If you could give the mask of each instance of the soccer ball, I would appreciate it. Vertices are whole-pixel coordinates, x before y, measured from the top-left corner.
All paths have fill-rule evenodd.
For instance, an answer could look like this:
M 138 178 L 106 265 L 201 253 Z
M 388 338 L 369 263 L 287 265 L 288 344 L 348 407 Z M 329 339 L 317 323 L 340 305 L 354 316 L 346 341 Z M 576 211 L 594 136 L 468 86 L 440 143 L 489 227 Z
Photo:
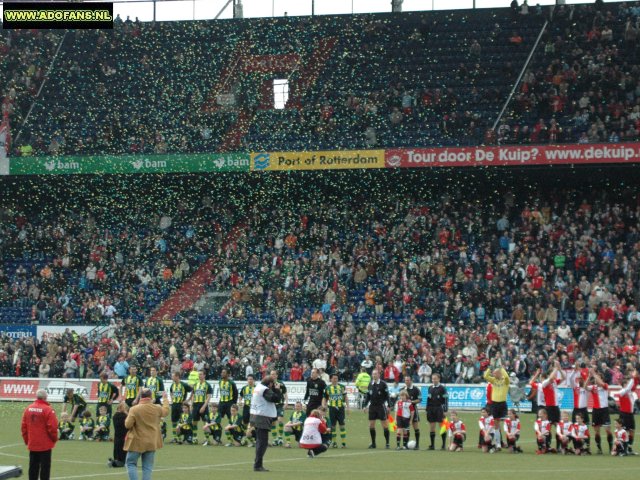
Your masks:
M 414 449 L 416 445 L 416 441 L 412 440 L 410 440 L 407 444 L 408 449 Z

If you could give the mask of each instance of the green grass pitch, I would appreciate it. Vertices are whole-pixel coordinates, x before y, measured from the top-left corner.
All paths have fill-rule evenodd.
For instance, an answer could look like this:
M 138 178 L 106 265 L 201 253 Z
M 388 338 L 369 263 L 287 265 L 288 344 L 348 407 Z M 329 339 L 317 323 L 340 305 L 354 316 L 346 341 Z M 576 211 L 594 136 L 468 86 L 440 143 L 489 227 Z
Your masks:
M 355 480 L 440 478 L 449 480 L 461 479 L 468 480 L 510 478 L 518 480 L 563 478 L 570 479 L 637 479 L 640 472 L 640 456 L 619 458 L 607 455 L 584 457 L 554 455 L 536 456 L 533 438 L 533 415 L 522 415 L 523 432 L 521 445 L 525 454 L 510 454 L 504 451 L 494 454 L 483 454 L 477 449 L 478 413 L 470 412 L 461 414 L 469 432 L 464 453 L 424 451 L 429 442 L 428 427 L 423 420 L 422 426 L 421 451 L 395 451 L 395 439 L 392 434 L 392 450 L 380 449 L 384 444 L 381 430 L 378 425 L 378 450 L 368 450 L 369 438 L 366 415 L 359 411 L 352 411 L 347 418 L 347 449 L 332 449 L 316 459 L 309 460 L 302 449 L 274 447 L 267 451 L 265 465 L 272 472 L 261 474 L 252 472 L 254 449 L 245 447 L 230 448 L 183 445 L 167 445 L 157 453 L 153 478 L 157 480 L 181 479 L 190 480 L 236 480 L 256 476 L 286 480 L 341 479 Z M 52 480 L 89 479 L 127 479 L 126 469 L 110 469 L 105 465 L 112 452 L 113 444 L 76 441 L 59 442 L 53 453 Z M 20 435 L 20 418 L 26 403 L 0 402 L 0 465 L 22 465 L 26 473 L 28 465 L 27 452 Z

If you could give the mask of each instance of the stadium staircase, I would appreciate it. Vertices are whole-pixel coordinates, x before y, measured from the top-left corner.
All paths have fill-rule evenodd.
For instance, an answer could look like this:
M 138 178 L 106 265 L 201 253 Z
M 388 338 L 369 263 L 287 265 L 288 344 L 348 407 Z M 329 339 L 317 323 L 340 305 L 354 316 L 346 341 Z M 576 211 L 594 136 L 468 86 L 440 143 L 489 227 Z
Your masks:
M 217 256 L 211 256 L 197 269 L 191 277 L 184 281 L 182 285 L 161 304 L 152 315 L 150 321 L 159 321 L 165 318 L 173 318 L 180 312 L 191 309 L 198 300 L 205 294 L 206 286 L 211 283 L 215 275 L 220 258 Z M 224 252 L 226 248 L 234 244 L 244 234 L 245 228 L 245 223 L 239 223 L 232 228 L 227 235 L 221 247 L 221 251 Z

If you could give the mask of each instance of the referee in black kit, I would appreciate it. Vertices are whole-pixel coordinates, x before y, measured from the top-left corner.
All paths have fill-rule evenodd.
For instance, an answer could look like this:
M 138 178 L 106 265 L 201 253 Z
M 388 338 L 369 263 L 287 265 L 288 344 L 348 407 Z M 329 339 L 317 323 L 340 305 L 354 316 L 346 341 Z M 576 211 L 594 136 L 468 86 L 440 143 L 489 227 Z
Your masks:
M 375 421 L 379 420 L 384 430 L 385 441 L 386 443 L 385 449 L 389 449 L 389 439 L 388 410 L 389 392 L 387 384 L 380 379 L 380 374 L 378 370 L 373 370 L 372 375 L 372 379 L 369 384 L 367 393 L 364 402 L 364 409 L 368 408 L 369 425 L 371 438 L 372 442 L 368 449 L 376 449 L 376 438 Z
M 444 385 L 440 385 L 440 375 L 436 373 L 432 375 L 432 384 L 428 389 L 426 413 L 427 413 L 427 420 L 430 424 L 430 439 L 431 443 L 428 450 L 435 450 L 435 445 L 436 428 L 444 419 L 444 415 L 448 408 L 448 393 Z M 441 434 L 442 440 L 442 445 L 441 449 L 445 451 L 446 433 Z

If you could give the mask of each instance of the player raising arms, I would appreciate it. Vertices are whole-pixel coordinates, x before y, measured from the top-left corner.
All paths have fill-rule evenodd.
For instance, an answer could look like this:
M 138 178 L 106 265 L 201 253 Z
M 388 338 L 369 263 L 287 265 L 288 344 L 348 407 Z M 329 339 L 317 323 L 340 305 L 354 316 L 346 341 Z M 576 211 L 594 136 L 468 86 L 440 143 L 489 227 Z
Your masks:
M 570 421 L 568 412 L 564 411 L 561 414 L 561 419 L 556 428 L 556 437 L 559 441 L 560 447 L 558 451 L 563 455 L 569 453 L 574 453 L 574 451 L 570 448 L 570 444 L 572 440 L 572 434 L 574 426 Z
M 300 442 L 300 439 L 302 434 L 302 430 L 306 416 L 302 403 L 298 401 L 295 405 L 294 410 L 291 415 L 289 422 L 284 426 L 284 433 L 286 442 L 285 445 L 286 448 L 291 448 L 290 438 L 293 433 L 296 442 Z
M 396 403 L 396 414 L 397 434 L 396 438 L 397 450 L 408 449 L 407 442 L 408 444 L 408 435 L 413 419 L 415 412 L 415 407 L 410 400 L 408 392 L 406 390 L 402 390 L 399 395 L 399 399 Z
M 481 416 L 478 423 L 479 427 L 479 443 L 484 453 L 491 452 L 489 453 L 494 453 L 495 449 L 493 445 L 493 441 L 495 432 L 495 422 L 493 416 L 488 412 L 486 408 L 481 409 Z
M 517 445 L 520 437 L 521 425 L 520 420 L 518 415 L 514 409 L 510 409 L 508 412 L 508 417 L 504 423 L 504 427 L 507 443 L 508 448 L 511 453 L 522 453 L 522 449 Z
M 574 407 L 572 413 L 572 422 L 576 424 L 576 415 L 581 414 L 586 424 L 589 422 L 588 405 L 587 406 L 588 398 L 588 391 L 586 388 L 589 382 L 589 378 L 585 379 L 581 374 L 581 369 L 576 365 L 573 381 L 573 389 Z
M 405 388 L 413 405 L 414 405 L 415 409 L 413 420 L 413 426 L 415 437 L 415 445 L 414 450 L 419 450 L 420 436 L 420 426 L 419 407 L 422 400 L 421 389 L 413 385 L 412 377 L 408 375 L 405 378 Z
M 331 428 L 332 440 L 332 444 L 335 449 L 338 445 L 336 439 L 337 435 L 338 425 L 340 426 L 341 447 L 346 449 L 346 433 L 345 412 L 348 407 L 348 403 L 346 389 L 344 385 L 338 383 L 338 374 L 331 374 L 331 383 L 325 388 L 325 400 L 329 410 L 329 416 Z
M 582 414 L 578 413 L 576 416 L 576 422 L 573 426 L 572 435 L 575 455 L 590 455 L 590 439 L 589 426 L 585 422 Z
M 598 454 L 603 454 L 602 450 L 600 430 L 603 426 L 606 432 L 610 451 L 613 449 L 613 436 L 611 432 L 611 425 L 608 401 L 609 386 L 602 380 L 593 368 L 590 371 L 594 383 L 587 386 L 587 390 L 592 393 L 593 406 L 592 415 L 593 425 L 595 432 L 595 440 Z
M 551 423 L 548 418 L 547 412 L 545 408 L 540 408 L 538 412 L 538 418 L 534 424 L 534 428 L 538 449 L 535 454 L 544 454 L 552 452 L 551 445 Z
M 632 450 L 632 447 L 634 439 L 635 428 L 634 407 L 635 406 L 634 391 L 640 382 L 640 377 L 635 369 L 631 369 L 631 371 L 622 390 L 619 391 L 620 419 L 629 436 L 628 446 L 627 450 L 629 454 L 636 455 L 637 453 Z
M 484 374 L 484 379 L 491 385 L 490 398 L 488 395 L 487 399 L 490 404 L 490 412 L 495 421 L 496 429 L 495 427 L 494 444 L 496 449 L 500 449 L 502 445 L 501 439 L 500 422 L 507 417 L 508 413 L 507 404 L 507 398 L 510 386 L 510 377 L 504 368 L 498 368 L 494 370 L 487 369 Z

